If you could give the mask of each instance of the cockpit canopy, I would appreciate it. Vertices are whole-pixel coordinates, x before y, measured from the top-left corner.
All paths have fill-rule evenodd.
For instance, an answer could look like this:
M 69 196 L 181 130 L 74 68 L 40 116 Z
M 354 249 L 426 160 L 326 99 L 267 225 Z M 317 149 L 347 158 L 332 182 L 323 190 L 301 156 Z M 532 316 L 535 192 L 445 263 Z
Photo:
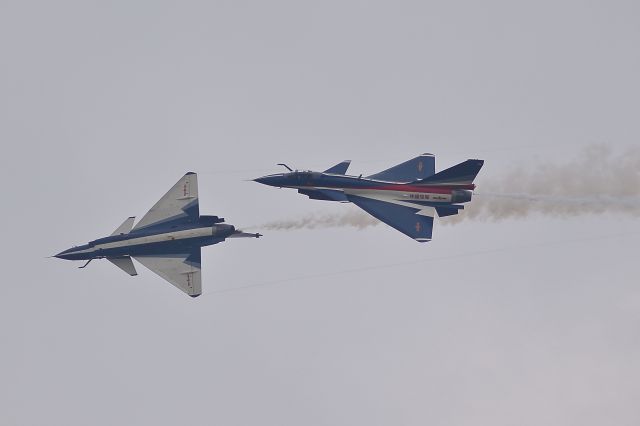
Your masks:
M 322 173 L 307 170 L 301 171 L 296 170 L 291 174 L 295 177 L 297 184 L 305 184 L 316 181 L 322 176 Z

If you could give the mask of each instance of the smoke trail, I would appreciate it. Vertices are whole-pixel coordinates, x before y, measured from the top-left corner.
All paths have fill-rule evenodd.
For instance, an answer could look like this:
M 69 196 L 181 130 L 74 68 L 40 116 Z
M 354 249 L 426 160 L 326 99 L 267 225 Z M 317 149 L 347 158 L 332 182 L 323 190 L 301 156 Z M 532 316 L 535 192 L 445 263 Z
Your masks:
M 577 159 L 565 164 L 547 163 L 535 166 L 526 166 L 515 169 L 500 178 L 483 178 L 481 173 L 477 191 L 472 200 L 459 215 L 442 218 L 441 223 L 454 224 L 464 220 L 498 221 L 506 219 L 525 218 L 531 215 L 539 215 L 557 217 L 575 217 L 581 215 L 622 214 L 640 218 L 640 148 L 634 148 L 615 156 L 609 147 L 602 145 L 587 147 Z M 268 230 L 287 230 L 338 227 L 354 227 L 360 229 L 379 224 L 378 220 L 361 211 L 352 210 L 337 214 L 329 213 L 309 214 L 297 219 L 275 221 L 264 224 L 257 228 Z
M 338 214 L 328 213 L 314 213 L 303 216 L 297 219 L 287 220 L 282 220 L 269 222 L 257 227 L 258 229 L 271 230 L 285 230 L 308 229 L 339 227 L 353 227 L 359 229 L 380 224 L 378 220 L 362 212 L 353 210 Z
M 487 179 L 479 182 L 477 192 L 472 202 L 465 207 L 465 213 L 442 222 L 455 223 L 466 219 L 495 221 L 512 218 L 524 218 L 533 214 L 558 217 L 571 217 L 590 214 L 623 214 L 640 217 L 640 148 L 630 149 L 621 154 L 614 155 L 609 147 L 602 145 L 587 147 L 577 159 L 566 164 L 547 163 L 533 167 L 525 167 L 513 170 L 504 177 L 497 179 Z
M 568 196 L 549 196 L 525 194 L 502 194 L 483 193 L 475 195 L 473 200 L 470 204 L 466 205 L 463 213 L 457 216 L 443 219 L 443 223 L 454 224 L 464 220 L 474 220 L 497 221 L 515 218 L 525 218 L 533 214 L 554 217 L 574 217 L 582 215 L 613 214 L 624 214 L 634 216 L 640 216 L 640 197 L 627 197 L 617 198 L 605 195 L 601 196 L 582 197 Z

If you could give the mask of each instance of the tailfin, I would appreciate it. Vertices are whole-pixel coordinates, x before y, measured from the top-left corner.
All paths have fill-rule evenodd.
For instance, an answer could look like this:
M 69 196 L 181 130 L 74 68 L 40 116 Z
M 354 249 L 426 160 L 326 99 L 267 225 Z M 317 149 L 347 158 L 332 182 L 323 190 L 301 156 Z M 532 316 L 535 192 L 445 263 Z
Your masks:
M 484 164 L 484 160 L 470 159 L 459 164 L 422 179 L 417 180 L 412 183 L 417 184 L 435 184 L 439 185 L 450 184 L 471 184 Z

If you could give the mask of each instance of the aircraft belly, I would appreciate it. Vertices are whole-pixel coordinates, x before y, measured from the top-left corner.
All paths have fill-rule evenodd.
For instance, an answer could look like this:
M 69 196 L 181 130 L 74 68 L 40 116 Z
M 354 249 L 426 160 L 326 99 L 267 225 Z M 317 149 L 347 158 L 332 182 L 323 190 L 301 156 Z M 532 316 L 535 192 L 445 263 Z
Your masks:
M 198 228 L 165 233 L 150 235 L 102 244 L 96 247 L 104 250 L 124 247 L 128 247 L 168 242 L 191 239 L 194 238 L 209 237 L 213 235 L 212 228 Z
M 148 244 L 144 244 L 114 248 L 100 250 L 96 254 L 102 257 L 123 256 L 127 255 L 132 256 L 140 256 L 159 255 L 175 253 L 181 253 L 189 251 L 195 247 L 199 247 L 206 246 L 218 243 L 225 240 L 223 238 L 202 237 L 196 238 L 160 242 Z
M 107 243 L 99 244 L 92 248 L 93 254 L 97 256 L 113 256 L 130 255 L 134 253 L 141 254 L 164 253 L 172 253 L 181 251 L 193 246 L 201 246 L 214 244 L 224 239 L 215 238 L 211 227 L 205 228 L 198 228 L 145 236 Z

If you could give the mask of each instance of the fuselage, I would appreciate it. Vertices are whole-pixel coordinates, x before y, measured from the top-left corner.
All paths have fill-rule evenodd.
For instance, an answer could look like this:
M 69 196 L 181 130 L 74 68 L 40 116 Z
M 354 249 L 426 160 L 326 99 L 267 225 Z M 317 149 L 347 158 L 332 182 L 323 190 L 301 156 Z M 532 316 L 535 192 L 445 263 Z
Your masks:
M 186 224 L 165 228 L 158 227 L 133 231 L 127 234 L 114 235 L 94 240 L 86 244 L 74 247 L 59 253 L 55 257 L 70 260 L 85 260 L 110 257 L 156 255 L 189 252 L 190 248 L 212 245 L 223 241 L 229 236 L 235 233 L 235 227 L 227 224 L 204 225 L 200 224 Z
M 475 184 L 444 184 L 430 185 L 384 181 L 354 176 L 306 171 L 293 171 L 295 172 L 274 174 L 255 179 L 255 181 L 269 186 L 295 188 L 304 193 L 311 191 L 338 191 L 344 194 L 366 196 L 372 198 L 387 199 L 425 206 L 470 202 Z M 335 199 L 335 201 L 349 201 L 345 198 L 344 200 Z

